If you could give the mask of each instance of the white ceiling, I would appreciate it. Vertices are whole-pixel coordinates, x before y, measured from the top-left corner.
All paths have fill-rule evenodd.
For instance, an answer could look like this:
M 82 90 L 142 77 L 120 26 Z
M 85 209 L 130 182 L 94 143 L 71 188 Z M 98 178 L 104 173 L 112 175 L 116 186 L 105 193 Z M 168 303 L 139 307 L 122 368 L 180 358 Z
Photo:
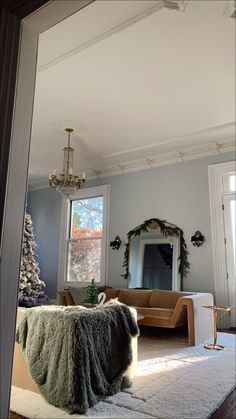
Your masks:
M 75 147 L 75 169 L 79 171 L 85 170 L 90 177 L 98 173 L 102 176 L 135 170 L 221 152 L 233 150 L 235 126 L 235 19 L 224 17 L 225 1 L 187 1 L 185 11 L 171 11 L 163 7 L 163 1 L 108 1 L 98 0 L 44 33 L 40 37 L 30 160 L 30 186 L 46 180 L 51 169 L 62 170 L 62 149 L 67 141 L 63 131 L 67 126 L 75 129 L 71 145 Z

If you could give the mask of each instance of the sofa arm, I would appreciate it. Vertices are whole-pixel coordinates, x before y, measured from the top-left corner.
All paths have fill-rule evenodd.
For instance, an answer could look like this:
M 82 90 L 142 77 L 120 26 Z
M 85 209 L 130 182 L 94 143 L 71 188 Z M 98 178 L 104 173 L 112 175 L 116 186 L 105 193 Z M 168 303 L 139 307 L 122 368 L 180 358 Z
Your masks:
M 189 314 L 192 315 L 193 325 L 192 324 L 193 330 L 191 331 L 194 336 L 194 344 L 197 345 L 204 342 L 208 339 L 213 339 L 214 333 L 214 323 L 213 312 L 212 310 L 208 310 L 201 305 L 213 305 L 214 303 L 213 299 L 213 295 L 209 293 L 198 293 L 196 294 L 187 296 L 180 298 L 183 300 L 183 304 L 187 303 L 189 308 Z
M 12 381 L 12 385 L 24 389 L 37 393 L 39 393 L 39 391 L 35 382 L 31 376 L 28 367 L 28 365 L 25 359 L 22 351 L 20 345 L 16 342 L 15 341 L 14 353 L 13 364 Z M 20 307 L 17 311 L 17 326 L 20 321 L 25 310 L 27 310 L 26 308 L 22 308 Z
M 66 306 L 75 305 L 74 299 L 73 298 L 69 290 L 61 290 L 63 291 L 58 291 L 57 293 L 59 297 L 59 299 L 58 304 L 61 305 Z
M 137 369 L 138 353 L 138 336 L 134 336 L 136 337 L 131 337 L 131 342 L 132 358 L 132 362 L 125 373 L 125 375 L 128 379 L 132 379 L 135 375 Z M 135 308 L 133 307 L 128 307 L 132 314 L 136 322 L 137 322 L 137 312 Z

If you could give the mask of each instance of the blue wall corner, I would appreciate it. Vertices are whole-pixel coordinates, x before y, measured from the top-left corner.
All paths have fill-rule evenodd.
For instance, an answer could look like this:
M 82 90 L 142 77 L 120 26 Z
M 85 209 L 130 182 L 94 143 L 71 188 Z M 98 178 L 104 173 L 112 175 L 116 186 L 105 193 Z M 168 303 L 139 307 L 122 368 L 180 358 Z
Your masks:
M 32 218 L 34 232 L 37 245 L 37 249 L 40 271 L 40 279 L 46 283 L 46 287 L 45 292 L 50 298 L 55 299 L 56 297 L 58 270 L 59 247 L 60 235 L 61 209 L 61 196 L 54 190 L 48 188 L 28 192 L 27 211 L 31 216 Z

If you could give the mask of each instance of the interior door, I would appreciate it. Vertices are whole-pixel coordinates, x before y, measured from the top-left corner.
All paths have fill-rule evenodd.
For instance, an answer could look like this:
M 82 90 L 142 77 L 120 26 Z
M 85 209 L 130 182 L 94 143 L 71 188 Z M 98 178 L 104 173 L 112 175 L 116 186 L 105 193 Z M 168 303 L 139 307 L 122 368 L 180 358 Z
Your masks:
M 236 228 L 235 221 L 236 199 L 235 194 L 228 194 L 223 196 L 224 214 L 225 237 L 226 255 L 227 276 L 228 280 L 229 303 L 231 308 L 231 327 L 236 327 L 236 311 L 235 307 L 236 301 L 236 280 L 235 257 L 235 253 L 236 249 L 235 245 L 236 235 L 235 226 Z

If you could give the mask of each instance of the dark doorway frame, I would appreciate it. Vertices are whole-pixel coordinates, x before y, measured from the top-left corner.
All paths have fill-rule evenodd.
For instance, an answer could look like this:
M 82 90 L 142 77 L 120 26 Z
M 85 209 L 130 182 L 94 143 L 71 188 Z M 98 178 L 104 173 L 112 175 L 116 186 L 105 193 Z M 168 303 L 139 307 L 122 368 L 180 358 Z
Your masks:
M 10 393 L 16 319 L 18 283 L 20 264 L 21 245 L 27 188 L 29 154 L 30 150 L 31 126 L 33 107 L 36 72 L 38 40 L 38 35 L 94 1 L 90 0 L 2 0 L 0 7 L 0 60 L 1 64 L 0 81 L 0 130 L 1 134 L 0 149 L 0 374 L 0 417 L 4 419 L 8 418 L 9 414 Z

